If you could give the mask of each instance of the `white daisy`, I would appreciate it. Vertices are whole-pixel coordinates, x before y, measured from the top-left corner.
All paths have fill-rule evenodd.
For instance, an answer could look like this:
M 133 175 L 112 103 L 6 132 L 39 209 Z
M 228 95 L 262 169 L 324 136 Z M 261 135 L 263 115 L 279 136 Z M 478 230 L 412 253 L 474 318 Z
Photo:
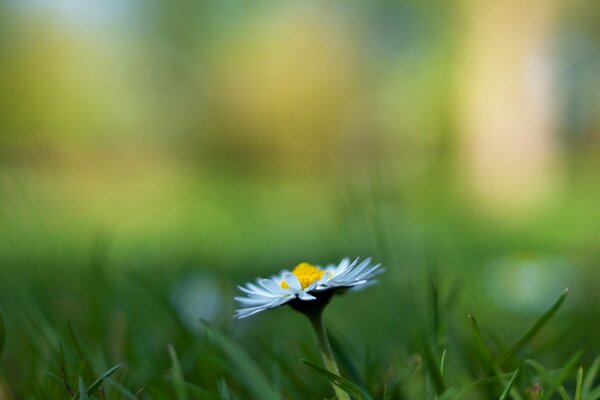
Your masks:
M 352 262 L 346 258 L 337 265 L 329 265 L 323 268 L 306 263 L 301 263 L 291 271 L 284 270 L 278 276 L 274 276 L 269 279 L 257 279 L 256 284 L 248 283 L 244 286 L 239 286 L 240 290 L 245 293 L 245 297 L 234 297 L 243 307 L 236 310 L 236 316 L 241 319 L 265 310 L 289 303 L 293 307 L 297 309 L 308 306 L 311 301 L 319 300 L 315 303 L 328 302 L 334 292 L 362 288 L 376 282 L 369 280 L 383 271 L 380 264 L 372 265 L 370 257 L 359 263 L 358 258 Z

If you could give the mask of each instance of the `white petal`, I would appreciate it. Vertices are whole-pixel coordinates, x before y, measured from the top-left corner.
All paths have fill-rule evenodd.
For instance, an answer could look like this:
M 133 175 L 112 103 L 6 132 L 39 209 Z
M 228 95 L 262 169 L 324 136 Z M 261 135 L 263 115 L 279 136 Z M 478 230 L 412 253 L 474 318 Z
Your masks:
M 284 278 L 283 277 L 286 273 L 290 273 L 291 272 L 287 270 L 283 270 L 278 274 L 271 277 L 271 279 L 277 283 L 279 285 L 280 285 Z
M 320 282 L 320 280 L 316 280 L 309 285 L 309 286 L 304 289 L 305 292 L 309 292 L 315 290 L 318 286 Z
M 313 296 L 303 291 L 299 291 L 301 292 L 298 292 L 298 297 L 302 300 L 308 301 L 317 299 Z
M 282 295 L 286 293 L 285 289 L 284 289 L 276 283 L 274 281 L 267 279 L 261 279 L 259 282 L 262 287 L 270 292 L 278 295 Z
M 298 279 L 294 274 L 290 273 L 286 273 L 285 275 L 284 273 L 283 279 L 287 284 L 289 287 L 297 291 L 302 289 L 302 287 Z
M 239 319 L 245 318 L 255 314 L 262 311 L 266 310 L 268 308 L 262 307 L 264 308 L 255 309 L 251 311 L 247 310 L 249 309 L 236 310 L 237 312 L 236 316 Z
M 278 297 L 280 296 L 270 292 L 269 292 L 263 289 L 257 288 L 253 290 L 247 289 L 249 288 L 239 287 L 240 290 L 246 293 L 250 297 L 260 298 L 264 297 L 268 297 L 273 298 Z
M 344 258 L 340 263 L 334 273 L 334 275 L 341 274 L 345 272 L 348 268 L 350 265 L 350 261 L 348 258 Z
M 372 280 L 360 285 L 353 286 L 348 290 L 355 292 L 353 291 L 358 291 L 369 287 L 375 285 L 377 282 L 377 280 Z
M 265 310 L 269 308 L 269 306 L 267 305 L 262 305 L 260 306 L 248 307 L 235 310 L 238 315 L 248 314 L 246 313 L 252 312 L 258 310 Z
M 348 282 L 343 286 L 355 286 L 362 285 L 368 282 L 367 280 L 360 280 L 356 281 L 352 281 Z
M 347 275 L 352 272 L 353 269 L 358 261 L 358 258 L 351 263 L 350 264 L 348 259 L 343 259 L 339 266 L 333 274 L 333 279 L 343 278 Z
M 358 259 L 347 266 L 341 264 L 345 264 L 344 259 L 340 264 L 333 274 L 330 279 L 325 280 L 321 280 L 316 290 L 325 290 L 334 287 L 351 287 L 363 285 L 370 279 L 382 272 L 383 268 L 378 264 L 374 266 L 370 265 L 371 259 L 367 258 L 358 264 Z
M 247 282 L 246 287 L 257 293 L 268 295 L 272 295 L 273 294 L 272 292 L 267 290 L 264 288 L 259 286 L 252 283 L 248 283 Z
M 383 272 L 385 270 L 380 266 L 382 265 L 378 264 L 374 266 L 367 271 L 362 274 L 362 278 L 365 279 L 370 279 L 370 278 Z
M 263 304 L 261 305 L 267 304 L 273 300 L 269 298 L 259 298 L 241 297 L 237 296 L 239 297 L 234 297 L 234 301 L 235 300 L 245 305 L 258 305 Z
M 347 274 L 347 279 L 352 279 L 356 277 L 369 267 L 370 262 L 371 258 L 367 258 Z
M 265 304 L 257 306 L 243 308 L 236 310 L 236 316 L 240 319 L 257 313 L 268 309 L 277 307 L 286 303 L 291 300 L 296 296 L 292 295 L 289 295 L 284 297 L 277 299 Z

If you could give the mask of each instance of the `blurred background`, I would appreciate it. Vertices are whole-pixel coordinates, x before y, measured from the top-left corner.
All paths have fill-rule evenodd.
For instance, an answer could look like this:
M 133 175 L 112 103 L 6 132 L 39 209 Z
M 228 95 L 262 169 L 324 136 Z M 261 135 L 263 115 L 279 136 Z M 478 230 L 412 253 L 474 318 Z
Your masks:
M 231 321 L 234 285 L 306 261 L 323 265 L 345 257 L 370 256 L 388 268 L 380 286 L 332 303 L 332 325 L 360 344 L 374 319 L 387 321 L 374 339 L 396 331 L 410 338 L 410 324 L 425 306 L 430 276 L 449 294 L 457 287 L 457 330 L 468 329 L 465 313 L 485 314 L 490 325 L 508 315 L 526 322 L 549 306 L 564 287 L 571 287 L 567 318 L 586 327 L 577 335 L 597 338 L 600 242 L 600 5 L 591 1 L 361 1 L 302 2 L 89 0 L 7 0 L 0 2 L 0 287 L 7 317 L 25 303 L 50 300 L 57 320 L 41 312 L 49 325 L 80 317 L 82 330 L 91 330 L 96 315 L 88 303 L 114 302 L 117 309 L 131 297 L 129 278 L 160 282 L 185 325 L 203 317 L 231 327 L 242 339 L 273 319 L 288 324 L 302 324 L 280 311 L 242 323 Z M 121 295 L 105 299 L 96 278 L 82 278 L 86 270 L 100 272 Z M 401 317 L 368 313 L 373 304 L 386 304 L 378 310 L 406 310 Z M 498 335 L 520 333 L 519 323 L 498 327 Z M 128 313 L 107 313 L 106 320 L 125 324 Z M 150 313 L 141 299 L 131 310 Z M 365 324 L 354 325 L 355 313 L 365 314 Z

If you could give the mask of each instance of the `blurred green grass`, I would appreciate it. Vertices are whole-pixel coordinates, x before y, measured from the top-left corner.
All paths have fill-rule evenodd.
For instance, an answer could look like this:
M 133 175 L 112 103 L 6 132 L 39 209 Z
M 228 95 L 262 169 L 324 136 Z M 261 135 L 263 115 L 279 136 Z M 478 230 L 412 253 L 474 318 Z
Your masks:
M 332 398 L 328 379 L 300 360 L 319 361 L 310 326 L 292 310 L 282 308 L 242 321 L 233 320 L 235 285 L 308 261 L 324 265 L 345 257 L 370 256 L 387 268 L 377 287 L 335 299 L 324 314 L 344 376 L 375 399 L 541 399 L 540 390 L 553 398 L 598 399 L 595 375 L 598 368 L 600 220 L 598 177 L 598 6 L 588 1 L 568 4 L 504 2 L 488 9 L 475 2 L 456 4 L 439 1 L 322 2 L 141 2 L 109 0 L 99 3 L 25 1 L 0 4 L 0 163 L 0 399 L 116 398 L 197 399 Z M 498 365 L 492 363 L 549 308 L 566 286 L 570 296 L 542 330 Z
M 561 368 L 578 350 L 585 350 L 579 362 L 587 368 L 595 358 L 595 343 L 600 327 L 592 316 L 599 311 L 594 263 L 598 256 L 592 233 L 598 221 L 588 211 L 591 196 L 585 187 L 526 221 L 499 221 L 473 212 L 451 188 L 454 183 L 430 176 L 429 185 L 411 187 L 381 174 L 369 173 L 359 177 L 340 179 L 333 185 L 318 178 L 294 181 L 292 190 L 282 179 L 247 174 L 181 179 L 185 194 L 177 195 L 181 205 L 174 214 L 151 214 L 161 206 L 144 204 L 129 208 L 123 224 L 131 224 L 137 212 L 157 218 L 148 225 L 98 230 L 90 202 L 78 215 L 75 207 L 66 215 L 83 217 L 60 219 L 52 212 L 65 205 L 43 202 L 65 188 L 44 188 L 31 182 L 20 185 L 20 190 L 3 209 L 2 262 L 0 285 L 0 309 L 6 325 L 6 346 L 0 360 L 2 387 L 8 398 L 61 398 L 68 394 L 64 374 L 71 390 L 77 390 L 79 376 L 87 387 L 112 366 L 124 365 L 101 385 L 108 398 L 129 398 L 142 389 L 141 398 L 181 398 L 225 398 L 262 398 L 252 388 L 256 379 L 246 371 L 260 369 L 262 384 L 287 398 L 331 397 L 328 382 L 302 363 L 300 359 L 320 360 L 308 324 L 292 310 L 279 309 L 242 321 L 233 320 L 235 285 L 288 268 L 301 261 L 320 263 L 335 262 L 342 256 L 372 256 L 388 268 L 378 285 L 358 293 L 334 299 L 324 315 L 338 345 L 344 375 L 379 399 L 386 393 L 398 399 L 435 398 L 431 371 L 425 367 L 445 354 L 444 379 L 450 398 L 489 373 L 477 360 L 478 351 L 467 314 L 476 315 L 486 341 L 495 353 L 519 337 L 567 285 L 572 295 L 546 328 L 514 356 L 504 372 L 521 371 L 514 385 L 522 393 L 539 382 L 547 389 L 553 385 L 555 372 L 541 372 L 539 364 L 523 363 L 531 358 L 550 370 Z M 501 384 L 490 382 L 468 390 L 463 398 L 488 398 L 501 395 Z M 209 320 L 220 340 L 211 339 L 198 320 Z M 574 392 L 575 367 L 569 369 L 565 391 Z M 180 367 L 175 368 L 167 346 L 173 345 Z M 21 218 L 33 211 L 41 217 L 27 224 Z M 124 202 L 144 201 L 133 196 Z M 444 203 L 435 200 L 444 193 Z M 425 351 L 423 339 L 432 349 Z M 198 198 L 208 205 L 197 206 Z
M 2 388 L 10 398 L 63 398 L 71 388 L 77 388 L 77 377 L 81 376 L 88 386 L 113 365 L 124 364 L 103 386 L 109 398 L 127 398 L 144 387 L 142 398 L 182 398 L 182 390 L 191 398 L 224 398 L 217 395 L 226 385 L 227 391 L 240 398 L 261 398 L 259 385 L 266 385 L 286 398 L 330 397 L 328 384 L 300 363 L 300 359 L 319 360 L 312 334 L 306 321 L 290 309 L 276 309 L 247 320 L 237 321 L 232 319 L 234 274 L 185 267 L 127 272 L 110 275 L 100 265 L 106 259 L 100 256 L 93 268 L 81 265 L 68 272 L 57 267 L 46 275 L 23 276 L 23 281 L 5 284 L 1 292 L 2 310 L 6 323 L 6 345 L 2 357 Z M 452 287 L 438 274 L 416 277 L 390 265 L 380 284 L 362 292 L 335 298 L 324 315 L 332 331 L 343 373 L 378 398 L 383 395 L 384 386 L 400 381 L 391 398 L 429 398 L 430 370 L 423 366 L 436 361 L 445 351 L 444 387 L 452 388 L 447 398 L 457 395 L 460 389 L 485 376 L 487 370 L 477 362 L 477 342 L 473 340 L 466 309 L 478 316 L 485 340 L 494 352 L 499 352 L 531 326 L 538 316 L 513 312 L 501 318 L 480 296 L 475 304 L 464 298 L 464 285 Z M 588 316 L 594 312 L 594 305 L 585 305 L 580 299 L 577 305 L 578 312 L 561 312 L 536 336 L 510 357 L 508 366 L 526 368 L 520 364 L 530 357 L 553 369 L 561 367 L 576 350 L 586 349 L 582 363 L 587 366 L 592 361 L 595 323 Z M 539 382 L 547 389 L 554 379 L 539 373 L 537 366 L 520 379 L 517 386 L 521 392 Z M 494 385 L 473 390 L 466 398 L 484 398 L 500 390 Z M 571 388 L 575 370 L 570 369 L 564 377 Z M 169 356 L 167 344 L 173 346 L 177 354 Z M 248 277 L 246 272 L 240 272 L 238 283 Z M 185 377 L 185 390 L 176 382 Z M 199 285 L 180 285 L 198 279 Z M 203 327 L 200 318 L 213 321 Z M 423 340 L 432 348 L 424 351 Z M 217 303 L 209 300 L 216 294 Z

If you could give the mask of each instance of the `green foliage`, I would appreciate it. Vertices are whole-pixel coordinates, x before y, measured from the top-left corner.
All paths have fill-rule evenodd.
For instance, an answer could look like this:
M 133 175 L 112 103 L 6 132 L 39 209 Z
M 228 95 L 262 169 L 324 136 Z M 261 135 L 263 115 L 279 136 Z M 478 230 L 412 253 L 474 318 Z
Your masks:
M 581 389 L 582 393 L 582 398 L 586 400 L 593 400 L 600 399 L 600 385 L 594 388 L 593 385 L 597 377 L 598 372 L 600 365 L 600 355 L 595 358 L 586 375 L 583 381 Z
M 423 351 L 425 356 L 426 362 L 426 366 L 430 377 L 434 385 L 436 393 L 440 395 L 447 390 L 447 386 L 444 378 L 442 374 L 441 369 L 435 357 L 433 347 L 428 343 L 427 339 L 423 339 Z
M 558 310 L 566 298 L 568 293 L 568 289 L 565 289 L 550 309 L 543 314 L 533 325 L 530 329 L 525 332 L 510 348 L 497 357 L 495 362 L 498 366 L 501 365 L 529 342 L 542 328 Z
M 508 382 L 508 383 L 505 388 L 500 397 L 499 400 L 506 400 L 511 390 L 515 380 L 517 378 L 519 370 L 517 370 L 519 369 L 515 370 Z
M 108 370 L 96 379 L 86 390 L 86 394 L 87 396 L 91 395 L 99 388 L 102 383 L 119 369 L 123 366 L 118 364 Z M 78 398 L 82 399 L 81 393 L 77 393 L 73 396 L 72 400 L 76 400 Z M 80 380 L 80 384 L 83 382 Z
M 582 395 L 583 375 L 583 367 L 580 367 L 577 374 L 576 389 L 575 396 L 575 400 L 582 400 Z
M 309 366 L 324 376 L 333 384 L 339 387 L 349 394 L 349 395 L 358 400 L 373 400 L 369 394 L 349 380 L 329 371 L 317 364 L 309 360 L 302 360 L 302 362 Z
M 79 386 L 79 399 L 84 400 L 89 400 L 89 397 L 87 393 L 86 387 L 82 378 L 79 378 L 78 382 Z
M 226 356 L 231 363 L 233 369 L 239 373 L 239 379 L 245 383 L 249 391 L 257 398 L 268 400 L 275 400 L 280 398 L 280 395 L 274 390 L 264 374 L 261 370 L 243 348 L 220 332 L 207 321 L 201 321 L 209 337 L 219 348 Z
M 532 323 L 521 321 L 518 326 L 530 326 L 509 346 L 503 344 L 508 335 L 501 325 L 484 326 L 471 314 L 467 319 L 455 318 L 452 309 L 440 306 L 449 297 L 443 286 L 424 295 L 437 297 L 435 317 L 427 307 L 417 308 L 424 318 L 410 319 L 413 332 L 390 334 L 377 325 L 364 326 L 369 315 L 353 318 L 350 326 L 361 333 L 344 328 L 341 311 L 346 307 L 376 306 L 369 298 L 387 290 L 385 284 L 360 294 L 348 294 L 332 301 L 324 317 L 338 327 L 332 337 L 333 348 L 340 366 L 340 374 L 332 374 L 319 363 L 308 361 L 303 357 L 318 357 L 315 338 L 304 318 L 285 307 L 242 321 L 232 320 L 227 311 L 212 322 L 184 321 L 169 289 L 177 284 L 166 275 L 101 279 L 96 270 L 90 278 L 99 286 L 81 291 L 80 276 L 65 279 L 59 289 L 43 289 L 37 303 L 19 296 L 0 296 L 5 305 L 4 323 L 20 338 L 6 345 L 0 363 L 0 390 L 16 397 L 48 399 L 140 399 L 215 400 L 332 398 L 330 383 L 337 385 L 355 399 L 411 400 L 416 399 L 447 400 L 497 399 L 504 400 L 554 399 L 600 400 L 600 388 L 597 379 L 600 368 L 600 356 L 589 361 L 589 354 L 574 347 L 586 343 L 565 341 L 574 332 L 554 322 L 565 303 L 566 291 Z M 52 301 L 61 295 L 77 301 L 66 325 L 60 318 L 64 305 Z M 383 317 L 396 311 L 381 301 L 377 317 L 385 324 Z M 15 368 L 13 363 L 16 358 L 29 361 Z M 410 308 L 402 307 L 400 315 L 408 315 Z M 32 382 L 26 378 L 32 375 L 39 377 Z M 91 316 L 81 311 L 94 310 Z M 231 287 L 226 279 L 222 287 Z
M 599 2 L 493 2 L 403 1 L 271 2 L 265 1 L 94 1 L 92 8 L 65 1 L 0 1 L 0 316 L 0 399 L 292 400 L 332 398 L 331 380 L 359 398 L 393 400 L 505 400 L 600 399 L 598 343 L 599 194 Z M 286 306 L 239 322 L 233 319 L 235 285 L 291 267 L 302 260 L 323 264 L 361 255 L 371 256 L 388 269 L 375 288 L 334 298 L 325 312 L 326 325 L 333 327 L 332 346 L 341 374 L 325 373 L 320 363 L 302 364 L 301 359 L 318 359 L 315 339 L 303 320 Z M 511 122 L 510 101 L 524 109 Z M 513 29 L 509 19 L 516 18 L 527 29 Z M 499 37 L 500 52 L 485 43 Z M 555 294 L 568 285 L 575 296 L 564 291 L 553 304 Z
M 5 337 L 5 331 L 4 322 L 1 312 L 0 315 L 0 355 L 1 357 L 2 353 L 4 347 Z
M 188 396 L 187 392 L 186 383 L 183 376 L 183 372 L 175 350 L 172 345 L 168 345 L 168 350 L 172 365 L 172 380 L 174 391 L 176 395 L 177 400 L 188 400 Z

